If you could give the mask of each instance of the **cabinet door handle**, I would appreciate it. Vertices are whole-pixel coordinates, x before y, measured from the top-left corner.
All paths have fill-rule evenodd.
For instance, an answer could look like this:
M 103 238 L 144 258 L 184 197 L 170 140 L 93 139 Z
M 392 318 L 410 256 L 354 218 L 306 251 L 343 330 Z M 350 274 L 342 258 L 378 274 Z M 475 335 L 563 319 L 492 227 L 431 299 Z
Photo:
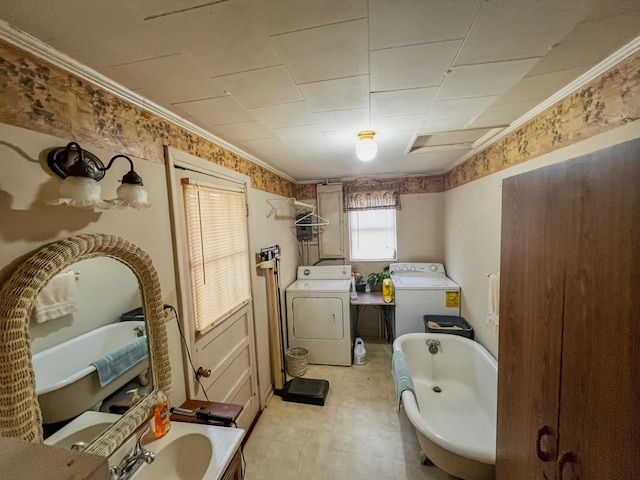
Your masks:
M 542 446 L 542 441 L 545 436 L 551 436 L 552 432 L 549 426 L 545 425 L 538 430 L 536 445 L 536 453 L 538 458 L 542 461 L 546 462 L 550 461 L 552 456 L 552 452 L 543 451 Z
M 579 476 L 575 474 L 575 470 L 573 467 L 576 463 L 577 459 L 576 455 L 572 452 L 564 452 L 560 457 L 557 462 L 558 468 L 558 480 L 568 480 L 579 479 Z M 571 476 L 566 478 L 565 479 L 564 472 L 566 465 L 571 465 Z

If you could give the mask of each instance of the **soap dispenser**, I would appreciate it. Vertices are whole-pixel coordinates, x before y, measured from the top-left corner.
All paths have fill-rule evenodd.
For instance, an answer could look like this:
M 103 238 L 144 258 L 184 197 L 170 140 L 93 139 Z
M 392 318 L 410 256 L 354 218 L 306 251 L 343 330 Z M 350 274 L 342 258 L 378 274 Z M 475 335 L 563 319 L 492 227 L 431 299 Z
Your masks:
M 162 390 L 158 390 L 156 402 L 154 409 L 155 438 L 162 438 L 170 429 L 170 415 L 168 401 L 167 397 Z

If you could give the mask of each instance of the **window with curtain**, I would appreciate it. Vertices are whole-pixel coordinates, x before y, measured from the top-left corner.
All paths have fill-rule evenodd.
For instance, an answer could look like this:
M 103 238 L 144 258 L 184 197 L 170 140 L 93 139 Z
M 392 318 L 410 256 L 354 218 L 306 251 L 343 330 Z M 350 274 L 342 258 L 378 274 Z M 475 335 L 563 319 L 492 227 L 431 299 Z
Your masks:
M 248 240 L 246 214 L 246 201 L 244 191 L 204 184 L 185 178 L 182 182 L 187 228 L 187 236 L 196 326 L 196 332 L 202 334 L 217 325 L 231 313 L 251 299 L 249 271 Z
M 377 261 L 396 260 L 397 256 L 396 245 L 396 209 L 375 209 L 373 210 L 349 210 L 350 256 L 351 261 Z

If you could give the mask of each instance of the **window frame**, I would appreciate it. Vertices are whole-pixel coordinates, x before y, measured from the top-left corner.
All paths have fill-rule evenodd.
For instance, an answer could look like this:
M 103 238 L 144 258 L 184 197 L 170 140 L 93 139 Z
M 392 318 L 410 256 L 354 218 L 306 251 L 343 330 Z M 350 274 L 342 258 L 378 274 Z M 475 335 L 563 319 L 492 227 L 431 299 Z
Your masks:
M 398 245 L 397 236 L 397 213 L 395 208 L 386 208 L 382 209 L 378 208 L 376 209 L 355 209 L 347 211 L 348 217 L 349 245 L 349 258 L 351 262 L 371 262 L 396 261 L 398 254 L 397 249 Z M 355 223 L 353 217 L 357 217 L 365 212 L 370 213 L 379 212 L 392 213 L 392 225 L 389 225 L 385 228 L 380 230 L 385 232 L 384 235 L 391 235 L 393 240 L 391 244 L 387 239 L 383 241 L 393 248 L 392 256 L 369 256 L 365 255 L 354 257 L 354 252 L 367 252 L 358 248 L 354 249 L 354 233 L 360 234 L 360 229 L 359 225 L 363 221 L 359 217 Z M 353 224 L 358 222 L 358 226 Z M 368 250 L 370 252 L 375 250 Z

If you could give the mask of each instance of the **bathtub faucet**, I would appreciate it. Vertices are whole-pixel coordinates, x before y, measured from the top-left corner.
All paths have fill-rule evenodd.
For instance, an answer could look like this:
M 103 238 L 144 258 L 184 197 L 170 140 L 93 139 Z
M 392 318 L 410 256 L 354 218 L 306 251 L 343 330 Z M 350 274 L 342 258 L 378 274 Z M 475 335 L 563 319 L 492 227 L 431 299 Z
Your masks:
M 441 348 L 441 344 L 439 340 L 427 339 L 426 344 L 431 354 L 436 354 L 439 350 Z
M 155 460 L 156 454 L 145 449 L 142 444 L 142 437 L 151 429 L 147 427 L 137 440 L 135 446 L 130 454 L 125 457 L 118 466 L 110 466 L 109 468 L 112 480 L 127 480 L 133 476 L 144 463 L 150 464 Z
M 135 332 L 137 337 L 141 337 L 145 335 L 145 327 L 143 326 L 138 326 L 134 328 L 134 332 Z

